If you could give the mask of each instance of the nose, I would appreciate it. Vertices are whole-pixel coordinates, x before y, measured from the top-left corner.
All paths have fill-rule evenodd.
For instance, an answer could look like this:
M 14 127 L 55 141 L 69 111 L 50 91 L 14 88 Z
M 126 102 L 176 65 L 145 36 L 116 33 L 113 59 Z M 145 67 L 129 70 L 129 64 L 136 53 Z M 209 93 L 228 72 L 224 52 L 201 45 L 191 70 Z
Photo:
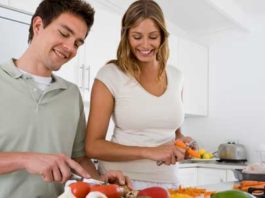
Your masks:
M 142 41 L 142 46 L 146 48 L 149 46 L 149 42 L 148 38 L 143 38 Z
M 69 39 L 66 41 L 65 41 L 64 45 L 63 45 L 65 50 L 69 53 L 71 53 L 71 56 L 72 54 L 75 55 L 77 51 L 77 48 L 75 46 L 75 40 Z

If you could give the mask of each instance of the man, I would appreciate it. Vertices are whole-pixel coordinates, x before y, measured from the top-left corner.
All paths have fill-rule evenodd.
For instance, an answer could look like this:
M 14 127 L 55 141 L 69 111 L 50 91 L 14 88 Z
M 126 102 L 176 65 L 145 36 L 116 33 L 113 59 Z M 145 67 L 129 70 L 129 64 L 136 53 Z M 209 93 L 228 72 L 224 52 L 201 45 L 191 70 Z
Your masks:
M 19 198 L 23 197 L 32 198 L 56 197 L 63 192 L 63 183 L 71 177 L 72 171 L 84 177 L 100 178 L 92 162 L 85 157 L 84 147 L 85 135 L 85 119 L 82 100 L 77 86 L 62 79 L 52 74 L 52 72 L 60 69 L 63 64 L 67 62 L 76 55 L 78 47 L 82 45 L 94 21 L 94 11 L 89 4 L 81 0 L 44 0 L 39 5 L 32 19 L 29 34 L 29 46 L 19 59 L 13 59 L 6 63 L 0 65 L 0 90 L 1 94 L 0 101 L 1 108 L 0 117 L 0 198 Z M 120 183 L 126 182 L 124 176 L 119 172 L 110 172 L 104 177 L 110 179 L 118 179 Z

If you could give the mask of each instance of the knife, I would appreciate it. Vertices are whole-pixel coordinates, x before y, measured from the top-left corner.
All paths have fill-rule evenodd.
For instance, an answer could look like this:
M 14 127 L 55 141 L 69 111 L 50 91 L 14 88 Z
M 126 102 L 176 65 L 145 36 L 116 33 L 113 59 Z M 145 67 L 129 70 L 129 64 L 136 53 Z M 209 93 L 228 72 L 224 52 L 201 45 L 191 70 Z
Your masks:
M 108 184 L 106 182 L 98 180 L 91 178 L 85 178 L 80 176 L 73 173 L 72 174 L 70 178 L 70 180 L 80 181 L 91 184 L 96 185 Z

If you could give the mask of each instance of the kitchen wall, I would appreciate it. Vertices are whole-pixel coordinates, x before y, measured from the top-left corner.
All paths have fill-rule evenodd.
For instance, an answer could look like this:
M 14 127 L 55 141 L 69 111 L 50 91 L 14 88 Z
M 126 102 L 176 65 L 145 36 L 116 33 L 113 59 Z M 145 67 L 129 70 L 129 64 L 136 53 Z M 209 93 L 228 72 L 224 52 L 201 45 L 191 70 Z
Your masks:
M 209 47 L 209 112 L 207 117 L 187 117 L 183 126 L 183 132 L 195 138 L 201 146 L 211 151 L 216 151 L 218 145 L 227 141 L 233 140 L 245 145 L 248 152 L 250 161 L 255 161 L 259 160 L 257 152 L 261 144 L 264 144 L 265 136 L 265 92 L 263 87 L 265 84 L 264 72 L 265 74 L 265 25 L 260 22 L 253 25 L 248 33 L 241 30 L 231 29 L 203 37 L 200 41 Z M 96 0 L 91 1 L 97 10 L 96 19 L 98 25 L 94 25 L 93 31 L 96 31 L 99 24 L 107 29 L 101 30 L 103 34 L 109 31 L 109 26 L 113 26 L 113 18 L 120 21 L 121 16 L 114 12 L 113 17 L 106 16 L 106 10 L 96 4 Z M 92 33 L 88 37 L 88 45 L 94 47 L 93 52 L 102 50 L 93 41 Z M 176 27 L 169 23 L 169 32 L 178 32 L 178 36 L 186 34 Z M 113 37 L 110 39 L 106 37 L 105 49 L 109 49 L 109 42 L 113 42 Z M 91 76 L 92 80 L 98 68 L 92 68 Z M 92 67 L 100 67 L 103 63 L 93 62 Z M 97 17 L 100 12 L 104 13 L 103 18 Z M 179 57 L 171 57 L 174 60 Z M 108 137 L 112 136 L 110 131 Z M 171 42 L 170 46 L 175 46 Z M 106 23 L 107 19 L 111 22 Z M 116 25 L 120 27 L 119 22 Z M 116 39 L 115 43 L 119 44 Z M 114 126 L 111 124 L 110 129 Z
M 197 139 L 200 145 L 212 151 L 216 151 L 219 144 L 232 140 L 236 141 L 246 146 L 250 162 L 259 161 L 258 151 L 265 140 L 265 93 L 264 89 L 265 81 L 265 25 L 260 22 L 253 25 L 248 32 L 239 31 L 235 28 L 217 33 L 202 39 L 203 42 L 207 42 L 209 46 L 209 113 L 208 117 L 190 117 L 186 118 L 183 128 L 183 132 Z

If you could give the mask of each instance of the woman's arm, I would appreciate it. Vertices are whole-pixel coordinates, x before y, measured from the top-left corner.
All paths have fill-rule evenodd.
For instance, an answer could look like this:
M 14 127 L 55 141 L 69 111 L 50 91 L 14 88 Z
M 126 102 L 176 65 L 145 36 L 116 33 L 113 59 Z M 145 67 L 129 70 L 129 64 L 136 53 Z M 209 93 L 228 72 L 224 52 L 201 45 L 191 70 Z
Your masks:
M 140 159 L 146 158 L 144 154 L 145 149 L 140 147 L 125 146 L 118 144 L 113 143 L 109 141 L 105 140 L 106 135 L 110 119 L 114 109 L 114 99 L 112 95 L 106 86 L 99 80 L 95 80 L 92 88 L 91 99 L 90 110 L 87 127 L 86 150 L 89 157 L 94 158 L 113 161 L 122 161 Z
M 114 109 L 114 99 L 112 95 L 106 86 L 100 80 L 95 80 L 92 90 L 91 97 L 90 111 L 88 121 L 87 128 L 86 149 L 87 155 L 91 158 L 95 158 L 108 161 L 126 161 L 140 159 L 147 159 L 167 161 L 170 163 L 173 158 L 172 156 L 179 155 L 179 158 L 182 158 L 179 150 L 175 148 L 174 144 L 163 145 L 156 147 L 149 147 L 127 146 L 122 145 L 118 144 L 105 140 L 109 122 Z

